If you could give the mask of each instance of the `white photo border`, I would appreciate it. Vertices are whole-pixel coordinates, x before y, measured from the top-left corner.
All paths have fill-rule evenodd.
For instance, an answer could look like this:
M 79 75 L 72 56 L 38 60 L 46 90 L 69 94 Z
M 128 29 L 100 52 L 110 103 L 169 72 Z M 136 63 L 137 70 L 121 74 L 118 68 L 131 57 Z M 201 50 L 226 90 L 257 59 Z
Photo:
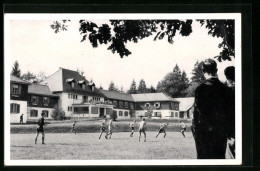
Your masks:
M 155 13 L 151 14 L 143 13 L 133 13 L 129 14 L 121 13 L 113 14 L 109 13 L 87 14 L 70 14 L 66 13 L 60 14 L 54 14 L 32 13 L 28 14 L 20 13 L 4 13 L 4 81 L 4 146 L 4 166 L 49 166 L 53 165 L 58 166 L 93 166 L 93 165 L 97 166 L 128 165 L 170 165 L 242 165 L 242 74 L 241 63 L 242 59 L 241 54 L 241 13 Z M 91 20 L 93 19 L 97 20 L 102 19 L 128 19 L 132 20 L 139 19 L 181 19 L 235 19 L 235 65 L 236 69 L 235 72 L 236 87 L 235 91 L 236 103 L 236 117 L 235 124 L 236 128 L 235 132 L 236 140 L 236 159 L 206 160 L 189 159 L 177 160 L 173 160 L 169 159 L 165 160 L 11 160 L 10 155 L 10 78 L 10 27 L 10 20 L 44 20 L 48 19 L 53 20 L 65 19 L 63 18 L 74 19 L 87 18 Z

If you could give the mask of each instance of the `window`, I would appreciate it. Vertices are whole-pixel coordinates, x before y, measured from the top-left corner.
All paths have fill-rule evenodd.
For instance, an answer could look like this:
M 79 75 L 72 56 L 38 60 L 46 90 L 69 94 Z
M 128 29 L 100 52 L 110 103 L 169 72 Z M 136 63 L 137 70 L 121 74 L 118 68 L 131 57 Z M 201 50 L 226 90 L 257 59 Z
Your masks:
M 124 113 L 124 116 L 128 116 L 128 112 L 126 110 Z
M 37 105 L 38 101 L 38 97 L 36 96 L 31 96 L 31 99 L 32 105 Z
M 130 107 L 128 106 L 128 102 L 125 102 L 125 108 L 126 108 Z
M 83 96 L 83 102 L 87 102 L 88 101 L 88 97 L 87 96 Z
M 160 102 L 156 102 L 155 104 L 154 102 L 154 107 L 157 108 L 161 107 L 160 106 Z
M 100 101 L 100 98 L 98 97 L 93 97 L 93 99 L 92 97 L 93 101 Z
M 178 112 L 175 112 L 175 117 L 178 117 Z
M 12 103 L 11 106 L 10 110 L 11 108 L 11 113 L 20 113 L 20 105 L 18 104 Z
M 123 116 L 123 112 L 121 111 L 119 111 L 119 116 Z
M 171 112 L 171 117 L 174 117 L 174 112 Z
M 150 107 L 150 103 L 145 103 L 145 108 L 149 108 Z
M 85 89 L 86 85 L 84 84 L 82 84 L 82 89 Z
M 11 91 L 12 94 L 20 94 L 21 92 L 21 85 L 16 84 L 12 84 Z
M 30 117 L 38 117 L 38 110 L 31 110 L 30 113 Z
M 89 107 L 82 107 L 82 113 L 84 113 L 88 114 L 89 112 Z
M 68 98 L 71 99 L 71 94 L 68 94 Z
M 68 111 L 72 111 L 72 107 L 69 106 L 68 109 Z
M 117 111 L 113 110 L 113 114 L 116 115 L 117 115 Z
M 43 102 L 44 106 L 48 106 L 49 102 L 49 98 L 47 97 L 43 97 Z
M 94 114 L 98 114 L 98 108 L 96 107 L 91 107 L 91 113 Z
M 118 105 L 116 100 L 114 100 L 113 103 L 114 106 L 117 106 Z
M 71 87 L 75 88 L 73 87 L 75 87 L 75 83 L 73 82 L 71 82 Z
M 123 102 L 121 101 L 119 101 L 119 107 L 123 108 L 121 107 L 123 107 Z M 119 114 L 119 116 L 120 116 L 120 115 Z
M 49 117 L 49 111 L 45 110 L 43 110 L 42 113 L 45 113 L 44 117 Z

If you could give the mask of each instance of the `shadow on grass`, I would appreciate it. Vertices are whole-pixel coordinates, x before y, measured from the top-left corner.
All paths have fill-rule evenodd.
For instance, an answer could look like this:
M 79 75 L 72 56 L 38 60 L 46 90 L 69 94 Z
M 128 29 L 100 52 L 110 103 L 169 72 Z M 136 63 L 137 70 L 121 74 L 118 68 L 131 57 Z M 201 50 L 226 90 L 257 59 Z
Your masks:
M 32 146 L 19 146 L 13 145 L 10 147 L 20 147 L 25 148 L 34 147 Z

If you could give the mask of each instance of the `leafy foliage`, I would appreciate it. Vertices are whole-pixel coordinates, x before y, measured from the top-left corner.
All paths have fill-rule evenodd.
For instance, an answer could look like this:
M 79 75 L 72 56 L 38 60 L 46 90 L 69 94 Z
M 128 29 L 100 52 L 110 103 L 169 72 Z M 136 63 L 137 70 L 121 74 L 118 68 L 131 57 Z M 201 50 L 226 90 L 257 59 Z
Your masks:
M 132 94 L 137 94 L 137 92 L 136 83 L 134 79 L 133 79 L 131 84 L 130 87 L 130 88 L 127 92 L 127 93 Z
M 151 36 L 154 35 L 154 40 L 161 40 L 167 37 L 167 41 L 172 44 L 174 43 L 174 36 L 178 33 L 183 36 L 189 36 L 192 32 L 192 24 L 193 20 L 109 20 L 110 24 L 103 24 L 99 27 L 96 23 L 85 20 L 79 20 L 80 25 L 79 32 L 83 35 L 81 42 L 88 40 L 94 48 L 99 46 L 97 44 L 108 44 L 108 50 L 110 50 L 114 53 L 118 53 L 120 56 L 122 58 L 131 54 L 131 53 L 126 47 L 126 43 L 131 42 L 138 43 L 138 41 Z M 201 26 L 205 25 L 208 30 L 208 34 L 214 37 L 220 37 L 224 40 L 218 45 L 222 50 L 216 58 L 220 61 L 225 60 L 231 60 L 231 57 L 235 57 L 235 49 L 234 20 L 197 20 L 201 25 Z M 67 30 L 67 25 L 66 25 L 69 20 L 60 21 L 54 21 L 51 27 L 56 33 Z
M 231 60 L 231 57 L 235 57 L 235 33 L 234 35 L 235 29 L 235 21 L 233 20 L 197 20 L 202 24 L 200 25 L 204 25 L 209 29 L 208 34 L 213 36 L 214 37 L 220 37 L 224 40 L 217 46 L 220 48 L 222 48 L 222 50 L 218 56 L 214 56 L 221 62 L 223 60 Z
M 12 68 L 11 75 L 15 76 L 19 78 L 21 77 L 21 70 L 20 70 L 18 61 L 14 61 L 16 62 L 14 63 Z
M 22 79 L 31 83 L 39 83 L 46 79 L 47 77 L 45 73 L 43 72 L 39 72 L 39 73 L 38 75 L 34 75 L 36 74 L 29 72 L 31 71 L 27 71 L 27 73 L 23 74 L 21 77 Z
M 112 113 L 111 111 L 110 118 L 112 118 L 113 121 L 116 121 L 118 116 L 117 117 L 117 113 L 114 109 Z
M 162 81 L 158 82 L 157 89 L 158 92 L 163 92 L 172 97 L 182 97 L 186 95 L 186 89 L 188 88 L 189 82 L 189 81 L 185 72 L 186 71 L 181 72 L 181 71 L 177 64 L 176 64 L 175 68 L 174 66 L 173 72 L 167 74 Z
M 65 119 L 65 113 L 62 109 L 57 106 L 59 105 L 55 105 L 54 109 L 51 115 L 51 117 L 55 120 L 61 120 Z

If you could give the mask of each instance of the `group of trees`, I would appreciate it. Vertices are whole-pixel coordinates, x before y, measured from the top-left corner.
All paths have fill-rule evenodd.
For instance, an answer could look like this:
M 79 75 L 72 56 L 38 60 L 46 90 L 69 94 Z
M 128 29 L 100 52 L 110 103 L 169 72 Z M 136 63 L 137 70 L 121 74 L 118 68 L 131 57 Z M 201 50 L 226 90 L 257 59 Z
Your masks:
M 39 83 L 46 79 L 47 77 L 45 73 L 40 71 L 38 74 L 31 73 L 30 71 L 27 71 L 27 73 L 22 74 L 21 69 L 20 69 L 18 61 L 15 61 L 12 68 L 11 75 L 15 76 L 22 79 L 23 80 L 33 83 Z
M 194 68 L 192 72 L 192 75 L 191 80 L 189 80 L 185 71 L 181 71 L 181 70 L 177 64 L 176 65 L 173 69 L 173 71 L 167 74 L 166 75 L 162 80 L 158 82 L 157 86 L 155 89 L 151 84 L 151 88 L 147 88 L 146 84 L 144 80 L 145 79 L 141 79 L 138 86 L 137 85 L 135 80 L 133 79 L 129 89 L 126 93 L 132 94 L 151 93 L 162 92 L 172 97 L 189 97 L 194 96 L 195 90 L 198 85 L 205 81 L 204 75 L 203 75 L 201 66 L 201 62 L 197 61 L 194 66 Z M 125 92 L 123 91 L 118 89 L 114 82 L 112 80 L 111 82 L 108 89 L 108 90 L 112 91 Z

